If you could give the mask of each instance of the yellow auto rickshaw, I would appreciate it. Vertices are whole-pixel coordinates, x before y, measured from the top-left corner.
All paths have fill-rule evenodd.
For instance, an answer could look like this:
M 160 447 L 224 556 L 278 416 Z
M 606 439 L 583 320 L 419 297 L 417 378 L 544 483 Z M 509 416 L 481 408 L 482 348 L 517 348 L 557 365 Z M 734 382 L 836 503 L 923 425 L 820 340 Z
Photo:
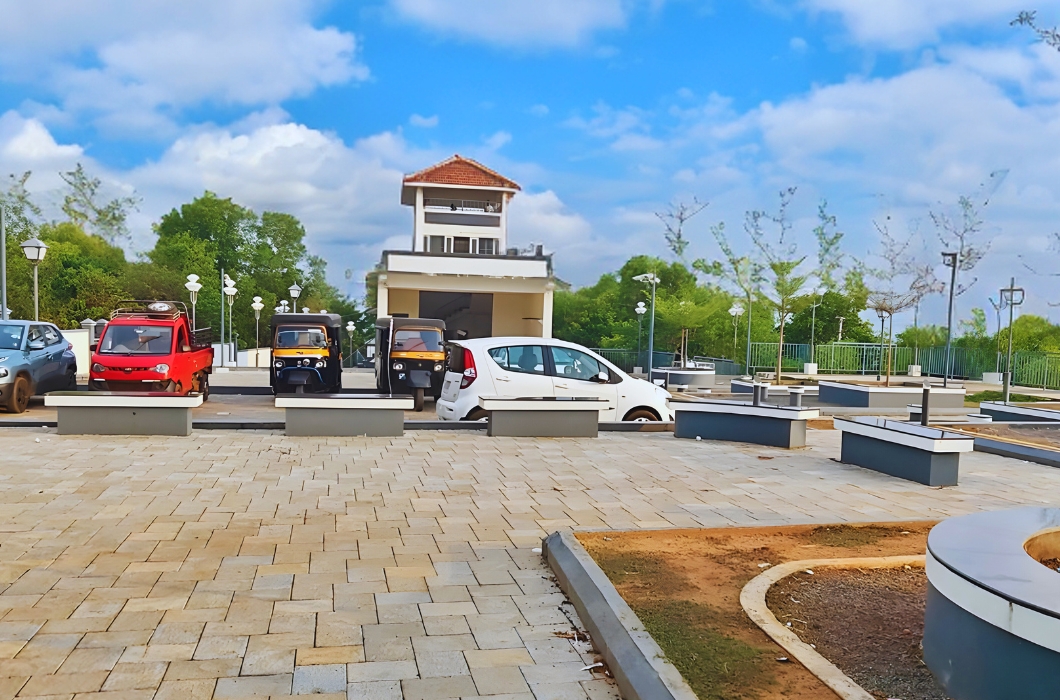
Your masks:
M 410 394 L 415 398 L 415 411 L 422 411 L 426 393 L 431 394 L 436 400 L 440 396 L 444 380 L 446 359 L 444 335 L 445 327 L 444 321 L 433 319 L 382 317 L 376 321 L 376 359 L 375 363 L 377 388 L 380 392 Z
M 341 333 L 342 329 L 341 318 L 336 314 L 323 314 L 282 313 L 273 315 L 270 322 L 272 339 L 272 361 L 270 371 L 270 381 L 274 394 L 289 393 L 338 393 L 341 389 L 342 376 Z

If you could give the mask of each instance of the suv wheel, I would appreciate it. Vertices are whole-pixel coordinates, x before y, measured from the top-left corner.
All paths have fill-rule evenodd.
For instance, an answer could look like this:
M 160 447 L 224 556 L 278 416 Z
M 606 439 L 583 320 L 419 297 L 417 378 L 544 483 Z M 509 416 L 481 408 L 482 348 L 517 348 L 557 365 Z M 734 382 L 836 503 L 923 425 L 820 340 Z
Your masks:
M 24 377 L 17 377 L 14 382 L 12 388 L 12 392 L 5 406 L 7 412 L 19 414 L 25 412 L 28 406 L 31 392 L 28 380 Z
M 67 371 L 64 385 L 64 389 L 68 391 L 76 391 L 77 387 L 76 370 L 72 369 Z

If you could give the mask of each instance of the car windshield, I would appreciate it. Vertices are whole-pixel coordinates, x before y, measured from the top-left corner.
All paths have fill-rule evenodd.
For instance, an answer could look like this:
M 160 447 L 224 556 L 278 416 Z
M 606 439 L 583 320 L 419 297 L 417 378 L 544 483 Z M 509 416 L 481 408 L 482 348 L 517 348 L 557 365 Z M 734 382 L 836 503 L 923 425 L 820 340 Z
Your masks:
M 441 333 L 437 330 L 431 329 L 402 329 L 395 331 L 393 351 L 402 352 L 443 352 L 443 343 Z
M 24 331 L 24 327 L 20 325 L 13 325 L 5 324 L 0 326 L 0 350 L 18 350 L 21 346 Z
M 107 354 L 166 355 L 170 353 L 172 346 L 172 328 L 165 326 L 135 325 L 108 325 L 99 345 L 99 353 Z
M 327 336 L 324 328 L 319 326 L 281 326 L 277 329 L 275 348 L 315 348 L 322 349 L 328 347 Z

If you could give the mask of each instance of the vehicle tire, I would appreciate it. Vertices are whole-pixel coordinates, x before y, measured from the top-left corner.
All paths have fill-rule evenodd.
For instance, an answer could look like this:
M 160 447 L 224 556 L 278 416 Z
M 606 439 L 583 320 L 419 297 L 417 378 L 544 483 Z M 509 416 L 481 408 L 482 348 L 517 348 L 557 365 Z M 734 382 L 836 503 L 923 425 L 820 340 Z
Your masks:
M 627 414 L 623 421 L 636 422 L 656 422 L 661 419 L 652 411 L 648 409 L 636 409 Z
M 413 392 L 414 404 L 414 412 L 422 412 L 424 407 L 425 397 L 425 393 L 423 388 L 414 388 Z
M 306 393 L 305 390 L 305 386 L 304 384 L 300 384 L 295 387 L 294 392 L 296 394 L 302 394 Z
M 173 383 L 173 387 L 172 392 L 178 395 L 184 395 L 184 392 L 182 384 L 180 381 Z
M 204 402 L 208 400 L 210 395 L 209 377 L 209 373 L 203 373 L 199 383 L 199 390 L 202 396 Z
M 63 386 L 65 391 L 77 391 L 77 386 L 76 371 L 72 369 L 67 372 Z
M 12 392 L 5 405 L 7 412 L 12 413 L 20 414 L 26 411 L 29 401 L 31 393 L 29 382 L 25 377 L 17 377 L 13 383 Z
M 464 419 L 468 421 L 483 421 L 488 419 L 488 413 L 480 407 L 476 407 L 471 410 Z

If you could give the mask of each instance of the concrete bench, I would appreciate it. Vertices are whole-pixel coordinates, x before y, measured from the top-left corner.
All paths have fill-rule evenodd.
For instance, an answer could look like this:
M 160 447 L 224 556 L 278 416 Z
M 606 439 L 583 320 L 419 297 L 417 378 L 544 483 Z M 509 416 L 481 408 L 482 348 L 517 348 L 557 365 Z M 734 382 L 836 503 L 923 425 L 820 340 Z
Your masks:
M 819 387 L 815 385 L 774 385 L 768 382 L 763 382 L 751 381 L 740 379 L 732 379 L 730 382 L 730 393 L 735 394 L 753 394 L 755 386 L 763 385 L 767 387 L 765 390 L 768 396 L 790 395 L 793 393 L 801 393 L 806 396 L 817 396 L 819 391 Z
M 410 396 L 381 395 L 317 394 L 278 396 L 275 400 L 275 407 L 285 409 L 285 434 L 289 436 L 351 436 L 390 437 L 404 435 L 404 412 L 414 410 L 414 399 Z
M 956 424 L 963 423 L 985 423 L 992 422 L 992 417 L 986 414 L 968 413 L 966 421 L 958 421 L 951 418 L 946 419 L 932 420 L 931 423 L 938 424 L 952 423 Z M 922 404 L 909 404 L 907 408 L 909 413 L 909 421 L 913 423 L 922 423 L 923 415 L 923 411 Z
M 681 401 L 671 400 L 668 405 L 675 411 L 674 437 L 694 439 L 698 437 L 703 439 L 742 442 L 785 448 L 806 447 L 807 420 L 820 417 L 819 409 L 814 408 L 779 406 L 732 401 Z
M 893 386 L 889 387 L 825 381 L 820 381 L 819 386 L 819 399 L 820 403 L 851 407 L 905 409 L 911 399 L 919 399 L 923 394 L 923 386 Z M 964 406 L 965 388 L 932 386 L 931 391 L 931 408 L 959 408 Z
M 492 436 L 523 437 L 598 437 L 600 412 L 612 408 L 612 404 L 607 399 L 595 397 L 479 397 L 479 406 L 488 413 L 487 435 Z
M 991 416 L 994 420 L 1007 421 L 1060 421 L 1060 402 L 1022 403 L 1006 403 L 998 401 L 982 401 L 980 405 L 980 413 Z
M 974 439 L 969 436 L 940 429 L 880 418 L 861 417 L 853 419 L 834 418 L 834 429 L 842 431 L 840 461 L 930 486 L 949 486 L 958 484 L 959 459 L 961 453 L 974 451 Z
M 115 435 L 152 435 L 189 436 L 192 431 L 192 409 L 202 405 L 203 399 L 200 394 L 180 395 L 162 392 L 53 392 L 45 395 L 45 406 L 57 408 L 58 434 Z

